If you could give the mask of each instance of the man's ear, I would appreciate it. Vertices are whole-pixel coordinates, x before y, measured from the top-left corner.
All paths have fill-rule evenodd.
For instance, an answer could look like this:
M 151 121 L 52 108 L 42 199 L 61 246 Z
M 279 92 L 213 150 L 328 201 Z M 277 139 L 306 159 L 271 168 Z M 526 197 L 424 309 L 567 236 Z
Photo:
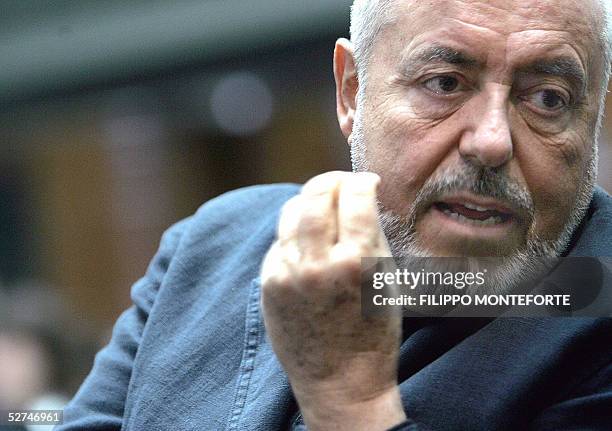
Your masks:
M 336 95 L 337 115 L 340 127 L 344 136 L 348 139 L 352 133 L 354 117 L 357 104 L 358 85 L 358 78 L 354 58 L 354 51 L 353 44 L 347 39 L 341 38 L 336 42 L 334 54 L 334 72 L 336 87 Z

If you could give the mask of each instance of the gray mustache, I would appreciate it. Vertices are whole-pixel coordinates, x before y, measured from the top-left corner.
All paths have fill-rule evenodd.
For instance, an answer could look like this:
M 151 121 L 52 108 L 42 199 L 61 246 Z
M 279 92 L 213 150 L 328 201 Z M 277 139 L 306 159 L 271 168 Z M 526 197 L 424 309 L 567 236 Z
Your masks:
M 527 189 L 495 168 L 479 167 L 470 164 L 466 164 L 461 167 L 449 170 L 428 181 L 418 193 L 413 206 L 413 220 L 429 208 L 432 204 L 441 199 L 445 195 L 458 192 L 467 192 L 480 196 L 494 198 L 510 208 L 522 218 L 526 218 L 525 222 L 530 223 L 534 216 L 534 206 L 531 195 Z

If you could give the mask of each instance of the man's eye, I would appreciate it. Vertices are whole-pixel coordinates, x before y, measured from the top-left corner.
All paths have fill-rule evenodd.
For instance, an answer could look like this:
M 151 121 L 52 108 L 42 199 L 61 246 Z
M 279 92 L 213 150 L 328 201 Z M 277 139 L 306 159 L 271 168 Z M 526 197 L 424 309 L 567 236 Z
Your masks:
M 526 99 L 538 108 L 548 111 L 558 111 L 568 106 L 569 102 L 560 92 L 553 90 L 547 89 L 549 90 L 544 90 L 538 91 L 527 96 Z
M 452 76 L 446 75 L 441 76 L 437 76 L 424 81 L 423 85 L 429 90 L 435 93 L 440 94 L 450 94 L 455 92 L 460 89 L 461 85 L 458 79 Z

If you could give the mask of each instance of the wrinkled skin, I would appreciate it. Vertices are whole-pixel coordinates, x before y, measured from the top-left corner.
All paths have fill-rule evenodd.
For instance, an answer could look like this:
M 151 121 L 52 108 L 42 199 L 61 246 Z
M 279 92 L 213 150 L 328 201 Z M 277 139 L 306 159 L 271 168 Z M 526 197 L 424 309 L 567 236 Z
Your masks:
M 465 249 L 477 249 L 480 255 L 507 255 L 524 245 L 529 231 L 543 240 L 553 240 L 560 235 L 574 206 L 578 189 L 584 180 L 587 164 L 591 157 L 602 75 L 601 50 L 597 48 L 591 16 L 595 11 L 588 2 L 558 1 L 499 1 L 481 2 L 447 0 L 435 2 L 435 9 L 426 2 L 399 2 L 396 22 L 385 29 L 378 39 L 368 70 L 369 79 L 362 113 L 369 168 L 382 176 L 380 199 L 383 206 L 400 215 L 406 215 L 419 190 L 427 180 L 448 170 L 460 170 L 465 162 L 491 168 L 522 186 L 532 196 L 535 212 L 532 226 L 517 222 L 488 233 L 450 223 L 434 211 L 428 211 L 417 220 L 416 228 L 420 244 L 425 244 L 432 255 L 462 255 Z M 536 61 L 568 59 L 574 62 L 586 79 L 583 86 L 564 77 L 534 73 L 529 69 Z M 435 45 L 451 48 L 474 60 L 475 64 L 464 65 L 430 62 L 419 65 L 415 59 L 420 51 Z M 350 141 L 354 111 L 340 112 L 343 131 Z M 556 98 L 566 99 L 565 105 L 550 110 L 544 102 L 554 103 Z M 449 77 L 457 88 L 446 92 L 443 85 Z M 344 71 L 344 83 L 356 78 L 350 69 Z M 345 93 L 346 106 L 350 107 L 353 95 Z
M 591 156 L 602 76 L 601 54 L 593 36 L 596 7 L 592 3 L 566 0 L 519 0 L 471 1 L 398 1 L 394 11 L 396 18 L 377 38 L 369 64 L 366 91 L 360 91 L 351 42 L 338 40 L 335 57 L 339 125 L 351 145 L 354 141 L 355 114 L 359 108 L 369 169 L 380 176 L 381 182 L 368 174 L 331 173 L 311 179 L 300 195 L 287 203 L 281 215 L 278 237 L 265 259 L 262 271 L 262 303 L 266 327 L 274 350 L 287 373 L 309 430 L 384 430 L 405 419 L 396 383 L 401 318 L 393 313 L 374 321 L 361 318 L 359 296 L 360 256 L 388 256 L 389 249 L 377 222 L 376 197 L 385 208 L 405 216 L 425 182 L 449 170 L 459 170 L 467 164 L 490 168 L 522 186 L 532 197 L 534 213 L 529 225 L 518 210 L 509 223 L 489 229 L 455 223 L 429 207 L 416 220 L 417 238 L 434 255 L 463 255 L 466 249 L 482 255 L 506 256 L 523 246 L 529 234 L 548 240 L 558 238 L 571 214 Z M 444 46 L 462 54 L 461 61 L 417 61 L 418 53 L 430 46 Z M 573 65 L 572 75 L 543 73 L 533 62 L 562 60 Z
M 278 229 L 278 238 L 265 259 L 262 271 L 262 302 L 266 327 L 276 353 L 288 374 L 294 391 L 310 429 L 329 429 L 331 423 L 341 416 L 338 409 L 356 413 L 371 408 L 387 414 L 372 424 L 382 429 L 393 426 L 404 418 L 396 382 L 398 348 L 401 331 L 400 309 L 381 317 L 362 318 L 360 296 L 361 256 L 390 256 L 385 237 L 377 223 L 376 194 L 379 179 L 376 175 L 365 173 L 330 172 L 316 177 L 306 183 L 300 195 L 293 198 L 284 206 Z M 352 414 L 352 419 L 345 419 L 343 426 L 359 429 L 358 414 Z M 321 400 L 333 400 L 321 409 Z

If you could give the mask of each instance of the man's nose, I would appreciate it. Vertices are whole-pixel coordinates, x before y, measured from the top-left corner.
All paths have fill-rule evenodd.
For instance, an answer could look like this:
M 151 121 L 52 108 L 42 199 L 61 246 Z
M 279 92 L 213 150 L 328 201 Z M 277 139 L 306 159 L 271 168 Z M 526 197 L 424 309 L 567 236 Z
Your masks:
M 508 113 L 508 97 L 509 91 L 506 86 L 494 85 L 484 91 L 477 97 L 471 101 L 470 112 L 467 113 L 469 117 L 469 124 L 461 138 L 459 149 L 461 156 L 484 167 L 500 167 L 509 161 L 513 155 L 513 145 Z

